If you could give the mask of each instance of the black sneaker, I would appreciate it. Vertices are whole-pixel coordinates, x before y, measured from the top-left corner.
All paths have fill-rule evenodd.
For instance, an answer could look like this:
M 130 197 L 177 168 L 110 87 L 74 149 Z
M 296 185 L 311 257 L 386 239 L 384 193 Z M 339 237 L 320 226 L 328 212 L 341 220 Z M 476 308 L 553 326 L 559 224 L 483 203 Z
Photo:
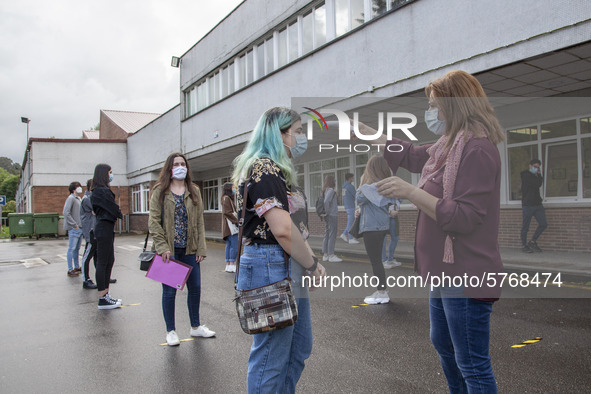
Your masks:
M 98 308 L 99 310 L 108 309 L 113 309 L 120 308 L 122 304 L 118 301 L 114 300 L 109 297 L 105 296 L 99 298 L 98 304 Z
M 109 293 L 108 293 L 103 297 L 110 299 L 111 301 L 118 302 L 120 304 L 122 304 L 122 299 L 119 299 L 111 297 Z
M 522 252 L 527 253 L 533 253 L 533 251 L 528 245 L 524 245 L 522 249 Z
M 113 284 L 117 282 L 117 279 L 111 278 L 109 281 L 109 283 Z
M 536 241 L 531 240 L 528 244 L 528 245 L 531 250 L 535 252 L 542 252 L 542 251 L 538 246 L 536 242 Z
M 84 280 L 82 285 L 84 289 L 96 289 L 97 287 L 97 285 L 90 279 L 89 279 L 85 281 Z

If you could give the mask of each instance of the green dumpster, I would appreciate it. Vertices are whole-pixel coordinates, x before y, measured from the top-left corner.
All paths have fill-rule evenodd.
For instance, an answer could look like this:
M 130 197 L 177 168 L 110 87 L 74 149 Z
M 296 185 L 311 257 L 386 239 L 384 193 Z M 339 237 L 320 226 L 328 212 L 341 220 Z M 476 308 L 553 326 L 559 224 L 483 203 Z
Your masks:
M 34 233 L 34 218 L 32 213 L 8 213 L 9 229 L 9 233 L 11 238 L 13 239 L 17 236 L 29 236 L 30 239 Z
M 58 237 L 58 231 L 59 213 L 34 213 L 34 221 L 35 235 L 37 236 L 37 240 L 41 235 Z

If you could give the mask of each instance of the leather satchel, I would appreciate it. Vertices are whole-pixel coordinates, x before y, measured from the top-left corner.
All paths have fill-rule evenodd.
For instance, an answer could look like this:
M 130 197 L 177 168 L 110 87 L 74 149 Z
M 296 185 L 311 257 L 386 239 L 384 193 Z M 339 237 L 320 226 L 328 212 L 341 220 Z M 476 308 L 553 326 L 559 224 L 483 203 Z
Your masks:
M 293 325 L 297 321 L 298 315 L 296 300 L 292 290 L 288 255 L 284 252 L 284 258 L 287 270 L 287 277 L 280 281 L 256 288 L 243 290 L 238 290 L 237 285 L 240 268 L 240 259 L 242 248 L 243 229 L 248 190 L 247 183 L 245 183 L 242 213 L 239 223 L 239 241 L 236 265 L 235 286 L 235 299 L 236 309 L 242 330 L 248 334 L 256 334 L 275 330 Z
M 145 240 L 143 249 L 139 256 L 140 264 L 140 270 L 144 271 L 148 271 L 156 255 L 156 251 L 154 250 L 150 251 L 146 251 L 147 244 L 149 235 L 149 232 L 148 232 Z

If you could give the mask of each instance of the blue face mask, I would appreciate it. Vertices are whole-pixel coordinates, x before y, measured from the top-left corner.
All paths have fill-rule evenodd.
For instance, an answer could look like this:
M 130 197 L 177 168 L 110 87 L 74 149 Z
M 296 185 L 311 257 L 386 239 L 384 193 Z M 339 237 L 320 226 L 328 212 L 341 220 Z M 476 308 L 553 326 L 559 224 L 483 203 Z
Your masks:
M 296 141 L 296 145 L 293 147 L 287 147 L 290 149 L 292 156 L 293 160 L 303 155 L 306 151 L 308 146 L 308 142 L 307 138 L 305 134 L 295 134 L 297 135 L 289 134 L 295 137 Z
M 430 131 L 439 136 L 444 135 L 446 128 L 446 122 L 438 119 L 438 108 L 433 108 L 435 109 L 425 111 L 425 115 L 424 119 L 427 126 Z
M 532 167 L 530 170 L 531 173 L 533 174 L 537 174 L 538 172 L 538 168 L 536 167 Z
M 113 174 L 109 174 L 109 182 L 110 184 L 113 180 L 114 179 Z

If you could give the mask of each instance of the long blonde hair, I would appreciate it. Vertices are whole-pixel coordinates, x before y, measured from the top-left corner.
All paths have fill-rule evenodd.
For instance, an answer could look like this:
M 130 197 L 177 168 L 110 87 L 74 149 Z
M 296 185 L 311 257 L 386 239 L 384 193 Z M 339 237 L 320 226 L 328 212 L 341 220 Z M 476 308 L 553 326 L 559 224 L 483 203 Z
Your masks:
M 455 70 L 449 72 L 442 77 L 428 84 L 425 89 L 426 96 L 433 100 L 446 121 L 446 133 L 449 137 L 445 148 L 451 147 L 457 134 L 462 130 L 470 130 L 477 134 L 480 129 L 479 124 L 485 129 L 487 138 L 495 145 L 503 141 L 505 137 L 504 132 L 496 117 L 495 112 L 478 80 L 466 71 Z
M 373 155 L 368 161 L 366 165 L 365 171 L 361 177 L 360 186 L 366 184 L 370 184 L 374 183 L 391 176 L 391 171 L 389 166 L 385 158 L 381 155 Z

